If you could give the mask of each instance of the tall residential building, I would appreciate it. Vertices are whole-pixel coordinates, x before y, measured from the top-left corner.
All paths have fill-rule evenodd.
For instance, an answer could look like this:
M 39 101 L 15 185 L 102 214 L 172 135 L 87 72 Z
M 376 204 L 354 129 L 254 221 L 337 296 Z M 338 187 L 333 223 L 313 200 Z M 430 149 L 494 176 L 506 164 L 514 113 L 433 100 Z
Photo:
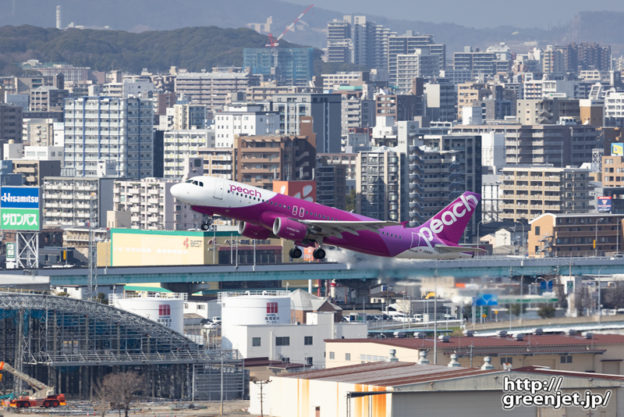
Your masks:
M 19 142 L 22 140 L 22 107 L 4 104 L 0 103 L 0 141 L 3 141 L 13 139 Z
M 604 98 L 604 126 L 613 127 L 624 127 L 624 92 L 620 92 L 613 89 L 607 91 Z
M 573 118 L 580 121 L 579 100 L 562 98 L 555 98 L 545 99 L 522 99 L 516 101 L 516 118 L 518 122 L 524 125 L 543 124 L 558 124 L 560 117 Z
M 564 74 L 566 70 L 565 53 L 564 48 L 558 47 L 549 44 L 543 52 L 542 57 L 542 70 L 544 74 Z
M 375 123 L 375 101 L 364 98 L 360 91 L 341 91 L 342 102 L 341 107 L 342 126 L 341 133 L 343 137 L 348 135 L 350 129 L 356 129 L 372 127 Z
M 54 119 L 23 119 L 22 138 L 24 144 L 34 146 L 54 146 Z
M 431 55 L 428 50 L 420 48 L 409 54 L 396 54 L 397 61 L 396 66 L 396 85 L 398 92 L 406 93 L 410 93 L 415 78 L 430 78 L 437 77 L 439 73 L 439 56 Z
M 31 90 L 30 89 L 29 111 L 34 112 L 63 111 L 64 101 L 69 95 L 69 91 L 62 89 L 58 89 L 51 86 L 42 86 Z
M 277 85 L 288 85 L 307 86 L 312 79 L 313 74 L 314 48 L 268 48 L 243 48 L 243 68 L 249 68 L 252 74 L 263 76 L 265 80 L 270 79 L 275 80 Z
M 391 84 L 396 84 L 397 80 L 397 56 L 400 54 L 412 54 L 418 49 L 438 58 L 438 68 L 442 69 L 446 68 L 446 44 L 434 43 L 433 35 L 425 35 L 415 34 L 411 31 L 407 31 L 404 35 L 390 34 L 387 41 L 388 47 L 387 64 L 389 80 Z
M 201 224 L 202 214 L 192 211 L 189 205 L 176 202 L 170 192 L 170 188 L 179 181 L 154 178 L 144 178 L 139 181 L 127 180 L 115 180 L 113 191 L 113 211 L 129 213 L 130 222 L 129 227 L 134 229 L 163 230 L 185 230 L 196 227 Z
M 197 149 L 197 155 L 203 159 L 203 172 L 205 175 L 224 178 L 229 180 L 233 180 L 234 166 L 233 158 L 234 148 L 214 148 L 202 147 Z
M 224 110 L 216 113 L 214 118 L 215 134 L 215 147 L 233 148 L 235 137 L 239 135 L 271 135 L 279 132 L 280 126 L 280 115 L 276 112 L 264 111 L 262 105 L 247 104 L 239 106 L 226 106 Z
M 500 72 L 508 73 L 511 68 L 511 59 L 501 59 L 501 54 L 494 51 L 473 51 L 471 47 L 466 47 L 463 52 L 455 52 L 453 56 L 453 69 L 456 71 L 465 71 L 469 73 L 472 78 L 485 75 L 493 75 Z
M 113 208 L 113 178 L 107 178 L 49 177 L 43 178 L 42 197 L 43 202 L 42 209 L 42 223 L 44 228 L 88 226 L 101 227 L 106 224 L 106 212 Z
M 279 94 L 275 95 L 272 104 L 272 111 L 278 112 L 280 117 L 280 133 L 289 136 L 304 134 L 300 131 L 302 118 L 311 116 L 313 123 L 313 131 L 316 136 L 316 151 L 320 153 L 335 153 L 340 151 L 341 123 L 341 96 L 337 94 Z
M 501 188 L 502 198 L 500 220 L 510 220 L 516 222 L 522 220 L 529 221 L 543 214 L 548 213 L 558 214 L 585 213 L 590 210 L 592 200 L 589 170 L 577 168 L 562 168 L 550 166 L 528 166 L 506 167 L 502 169 L 503 182 Z
M 97 176 L 99 161 L 111 161 L 115 166 L 115 177 L 137 179 L 153 176 L 154 162 L 153 105 L 136 98 L 83 97 L 66 100 L 65 107 L 64 157 L 63 164 L 64 174 L 80 177 Z
M 402 179 L 401 175 L 402 159 L 400 154 L 393 149 L 381 149 L 357 153 L 356 165 L 356 212 L 369 217 L 384 220 L 398 221 L 402 219 L 401 213 L 407 209 L 401 206 Z
M 390 30 L 369 20 L 366 16 L 357 16 L 345 15 L 342 20 L 335 19 L 328 23 L 328 30 L 326 56 L 327 62 L 350 63 L 369 68 L 385 69 L 387 56 L 387 39 L 390 34 Z
M 419 116 L 423 116 L 425 107 L 423 96 L 411 95 L 380 94 L 376 96 L 376 117 L 393 117 L 395 121 L 407 121 L 414 120 L 414 117 Z
M 346 167 L 339 165 L 335 165 L 325 164 L 317 160 L 315 173 L 316 189 L 316 202 L 328 206 L 344 210 L 346 209 L 346 196 L 347 192 L 346 185 Z
M 164 132 L 163 149 L 163 176 L 166 178 L 175 178 L 179 179 L 183 177 L 188 158 L 197 155 L 198 149 L 208 147 L 214 147 L 215 138 L 213 130 L 203 129 L 192 129 L 190 130 L 177 130 Z
M 228 95 L 232 93 L 244 92 L 247 87 L 259 85 L 259 80 L 258 76 L 253 75 L 247 71 L 242 71 L 236 68 L 213 68 L 212 72 L 188 73 L 181 73 L 177 75 L 175 85 L 175 91 L 178 96 L 194 104 L 201 104 L 206 105 L 208 111 L 212 112 L 223 108 L 228 101 Z
M 313 145 L 306 136 L 290 136 L 269 135 L 265 136 L 237 136 L 234 149 L 235 171 L 234 179 L 237 181 L 271 190 L 273 189 L 273 180 L 307 180 L 312 179 L 316 158 L 316 153 Z

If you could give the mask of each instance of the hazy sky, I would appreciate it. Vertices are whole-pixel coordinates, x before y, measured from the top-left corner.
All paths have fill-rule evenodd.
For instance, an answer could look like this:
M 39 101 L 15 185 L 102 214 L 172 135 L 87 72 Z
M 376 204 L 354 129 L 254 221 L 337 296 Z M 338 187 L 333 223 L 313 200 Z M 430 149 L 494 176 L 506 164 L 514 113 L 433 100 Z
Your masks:
M 500 25 L 512 25 L 522 27 L 535 27 L 546 28 L 568 22 L 578 11 L 624 11 L 624 0 L 518 0 L 514 1 L 506 0 L 426 0 L 285 0 L 289 2 L 306 5 L 314 3 L 317 7 L 349 13 L 354 13 L 358 12 L 408 20 L 421 20 L 433 22 L 447 22 L 476 27 L 492 27 Z

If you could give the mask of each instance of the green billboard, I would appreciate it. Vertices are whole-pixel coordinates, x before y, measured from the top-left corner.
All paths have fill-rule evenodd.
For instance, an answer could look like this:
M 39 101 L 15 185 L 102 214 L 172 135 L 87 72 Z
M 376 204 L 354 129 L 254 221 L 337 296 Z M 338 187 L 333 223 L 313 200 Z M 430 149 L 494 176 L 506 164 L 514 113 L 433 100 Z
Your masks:
M 34 209 L 30 208 L 26 209 L 22 208 L 2 208 L 0 211 L 0 230 L 19 230 L 36 231 L 40 229 L 40 214 L 39 209 Z

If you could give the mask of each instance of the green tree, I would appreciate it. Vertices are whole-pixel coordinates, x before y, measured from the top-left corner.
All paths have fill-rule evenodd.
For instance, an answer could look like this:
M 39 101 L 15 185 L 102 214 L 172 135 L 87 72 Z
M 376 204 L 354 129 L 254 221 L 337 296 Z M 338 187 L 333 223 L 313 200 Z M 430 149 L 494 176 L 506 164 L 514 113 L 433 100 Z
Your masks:
M 356 207 L 356 200 L 357 194 L 356 196 L 356 192 L 353 188 L 350 193 L 345 196 L 346 206 L 346 210 L 349 211 L 355 211 Z
M 510 307 L 510 311 L 512 315 L 514 315 L 518 317 L 521 313 L 525 313 L 527 308 L 525 304 L 512 304 Z
M 543 319 L 547 318 L 551 318 L 555 316 L 555 314 L 556 310 L 554 306 L 550 304 L 541 304 L 539 307 L 537 314 Z

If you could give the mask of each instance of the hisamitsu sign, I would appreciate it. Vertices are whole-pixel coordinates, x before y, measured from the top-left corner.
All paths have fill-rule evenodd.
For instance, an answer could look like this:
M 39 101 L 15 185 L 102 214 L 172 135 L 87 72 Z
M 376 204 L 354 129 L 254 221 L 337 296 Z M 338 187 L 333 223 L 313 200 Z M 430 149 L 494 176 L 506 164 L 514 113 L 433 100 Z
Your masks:
M 18 208 L 39 209 L 39 188 L 35 187 L 2 187 L 0 190 L 0 208 Z

